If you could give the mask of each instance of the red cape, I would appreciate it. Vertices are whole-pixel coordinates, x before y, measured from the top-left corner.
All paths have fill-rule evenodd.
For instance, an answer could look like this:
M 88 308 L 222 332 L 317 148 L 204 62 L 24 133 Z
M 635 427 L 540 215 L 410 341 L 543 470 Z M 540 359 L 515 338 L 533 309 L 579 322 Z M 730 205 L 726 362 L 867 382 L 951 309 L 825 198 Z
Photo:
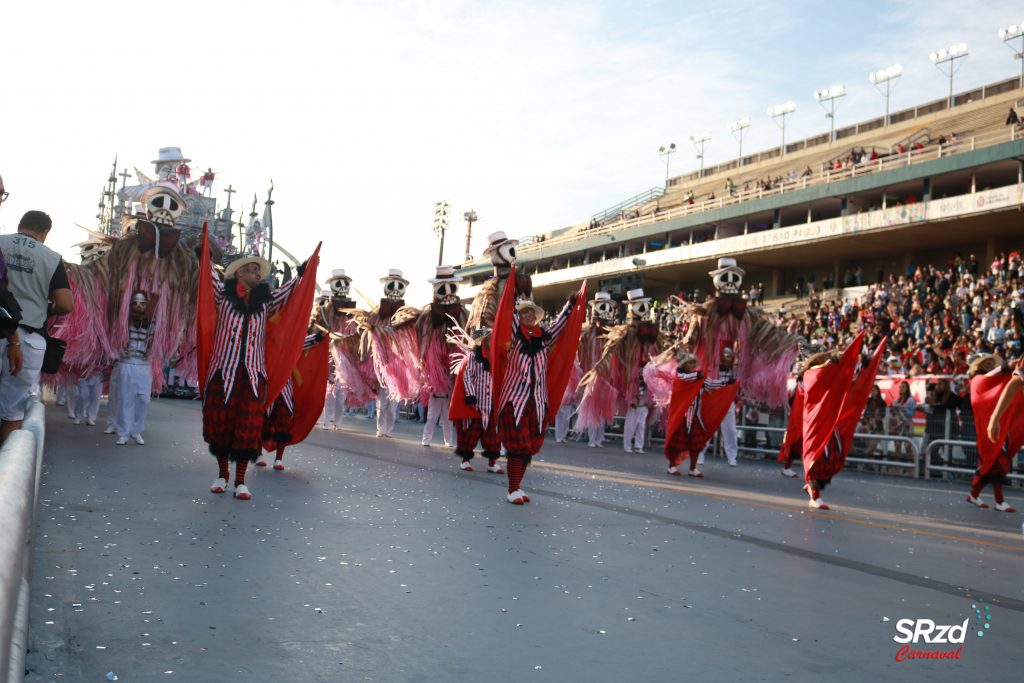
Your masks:
M 292 437 L 288 445 L 293 445 L 301 442 L 307 437 L 323 412 L 328 380 L 330 344 L 330 337 L 325 337 L 311 348 L 303 351 L 292 373 L 294 411 L 291 432 Z
M 803 424 L 803 454 L 804 471 L 808 472 L 815 461 L 821 457 L 839 422 L 844 400 L 852 381 L 864 335 L 860 333 L 850 344 L 844 352 L 840 361 L 827 364 L 823 367 L 804 371 L 804 384 L 805 392 Z
M 477 408 L 468 405 L 465 400 L 466 396 L 464 383 L 463 380 L 466 363 L 460 365 L 455 379 L 455 383 L 450 404 L 448 418 L 451 420 L 470 419 L 481 419 L 481 414 Z M 475 353 L 471 348 L 469 354 Z
M 799 384 L 797 384 L 790 410 L 790 416 L 785 433 L 783 442 L 780 447 L 778 461 L 783 464 L 789 461 L 789 456 L 792 446 L 803 438 L 803 415 L 805 399 L 805 389 Z
M 1001 442 L 992 442 L 987 435 L 987 427 L 1000 397 L 1003 391 L 1013 375 L 1010 371 L 976 376 L 971 381 L 970 390 L 972 407 L 976 429 L 976 440 L 979 457 L 978 473 L 984 477 L 998 461 L 1003 452 L 1003 444 L 1007 446 L 1006 452 L 1012 460 L 1024 445 L 1024 394 L 1017 394 L 1000 421 Z
M 549 422 L 553 420 L 553 416 L 559 411 L 574 365 L 586 312 L 586 282 L 584 281 L 581 285 L 563 331 L 549 352 L 547 377 Z
M 668 456 L 667 446 L 672 437 L 683 425 L 687 411 L 697 396 L 703 384 L 703 377 L 694 380 L 684 381 L 677 376 L 673 383 L 667 415 L 666 440 L 665 438 L 666 452 Z
M 838 427 L 842 438 L 843 448 L 842 457 L 844 461 L 851 447 L 856 428 L 861 419 L 872 388 L 875 383 L 878 369 L 887 346 L 888 339 L 886 336 L 879 344 L 872 357 L 855 380 L 852 388 L 846 395 L 840 415 Z

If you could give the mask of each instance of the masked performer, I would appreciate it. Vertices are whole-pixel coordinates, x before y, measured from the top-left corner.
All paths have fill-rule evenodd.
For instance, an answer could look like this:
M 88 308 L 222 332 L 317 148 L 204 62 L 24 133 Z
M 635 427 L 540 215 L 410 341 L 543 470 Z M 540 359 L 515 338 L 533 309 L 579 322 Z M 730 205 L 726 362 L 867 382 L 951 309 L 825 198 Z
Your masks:
M 153 384 L 150 355 L 153 344 L 154 324 L 150 312 L 150 297 L 142 291 L 133 294 L 128 331 L 128 342 L 115 368 L 117 389 L 116 429 L 118 446 L 127 444 L 129 437 L 141 446 L 145 443 L 142 435 L 148 410 Z
M 508 502 L 520 505 L 530 500 L 519 487 L 532 458 L 541 449 L 549 420 L 557 411 L 571 372 L 572 360 L 576 354 L 585 311 L 585 282 L 579 292 L 572 294 L 563 310 L 547 329 L 539 327 L 545 311 L 528 298 L 514 303 L 511 288 L 506 288 L 499 306 L 492 340 L 493 376 L 498 399 L 495 405 L 499 435 L 507 455 L 506 465 L 508 473 Z
M 451 355 L 456 349 L 449 344 L 448 338 L 455 326 L 461 328 L 465 326 L 468 312 L 460 302 L 458 295 L 458 283 L 463 279 L 456 275 L 452 266 L 437 266 L 435 278 L 428 280 L 433 288 L 433 301 L 420 311 L 416 324 L 416 332 L 419 342 L 419 362 L 421 382 L 428 406 L 422 437 L 422 446 L 430 446 L 436 426 L 440 422 L 446 446 L 451 447 L 455 444 L 454 426 L 448 415 L 454 378 L 451 372 Z
M 1012 460 L 1024 445 L 1024 400 L 1021 396 L 1021 390 L 1024 385 L 1024 360 L 1018 361 L 1012 372 L 995 356 L 987 355 L 975 360 L 971 368 L 973 376 L 970 389 L 971 401 L 977 427 L 978 467 L 971 484 L 971 490 L 967 497 L 967 502 L 982 508 L 989 506 L 981 500 L 981 491 L 988 483 L 992 486 L 995 502 L 994 510 L 1005 512 L 1017 511 L 1004 499 L 1003 487 L 1012 468 Z
M 583 395 L 580 402 L 576 425 L 577 431 L 587 430 L 589 447 L 596 448 L 601 446 L 604 438 L 605 427 L 618 408 L 623 408 L 624 404 L 617 391 L 606 378 L 608 373 L 602 375 L 594 375 L 581 387 Z M 596 292 L 591 305 L 589 320 L 583 326 L 577 357 L 577 362 L 584 376 L 591 371 L 602 357 L 610 330 L 615 327 L 618 320 L 618 304 L 608 292 Z
M 356 302 L 350 298 L 351 279 L 343 269 L 333 269 L 331 277 L 325 282 L 330 288 L 330 294 L 317 305 L 316 319 L 318 324 L 328 329 L 332 340 L 330 351 L 330 372 L 325 402 L 324 419 L 336 430 L 341 424 L 347 407 L 364 407 L 375 397 L 376 387 L 368 385 L 359 372 L 359 338 L 357 326 L 353 321 L 351 313 L 356 307 Z

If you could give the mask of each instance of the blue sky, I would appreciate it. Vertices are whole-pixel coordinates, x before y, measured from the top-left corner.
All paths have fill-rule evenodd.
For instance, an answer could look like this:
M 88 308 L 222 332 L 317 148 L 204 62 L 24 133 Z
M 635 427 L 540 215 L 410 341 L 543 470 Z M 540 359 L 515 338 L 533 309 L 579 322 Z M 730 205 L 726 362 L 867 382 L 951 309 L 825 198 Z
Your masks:
M 963 40 L 972 51 L 956 77 L 957 91 L 1019 74 L 1020 63 L 996 35 L 997 28 L 1024 21 L 1024 6 L 1001 1 L 965 6 L 949 0 L 844 4 L 820 2 L 506 2 L 357 0 L 217 1 L 205 2 L 19 3 L 6 9 L 0 33 L 5 108 L 0 167 L 12 199 L 0 209 L 0 227 L 10 231 L 27 208 L 45 208 L 56 220 L 53 243 L 71 256 L 69 245 L 82 239 L 73 223 L 91 224 L 100 190 L 113 156 L 149 172 L 158 147 L 178 145 L 200 166 L 218 169 L 218 192 L 230 182 L 246 196 L 263 195 L 271 177 L 276 185 L 275 221 L 291 251 L 306 253 L 322 238 L 325 269 L 344 266 L 370 298 L 379 296 L 378 276 L 401 267 L 415 284 L 410 300 L 422 304 L 438 249 L 431 227 L 433 201 L 449 199 L 456 218 L 472 207 L 480 215 L 471 252 L 479 254 L 487 233 L 500 229 L 518 237 L 569 225 L 665 180 L 658 146 L 675 141 L 672 173 L 697 169 L 688 134 L 710 129 L 707 164 L 734 157 L 737 147 L 726 126 L 730 120 L 750 115 L 745 152 L 777 145 L 781 134 L 764 110 L 791 98 L 798 106 L 787 127 L 788 141 L 827 131 L 827 119 L 811 92 L 837 83 L 850 92 L 837 108 L 837 127 L 882 114 L 885 100 L 866 79 L 870 71 L 901 62 L 905 72 L 893 95 L 893 110 L 945 96 L 948 82 L 928 60 L 927 53 Z M 460 262 L 465 226 L 456 219 L 447 240 L 446 261 Z

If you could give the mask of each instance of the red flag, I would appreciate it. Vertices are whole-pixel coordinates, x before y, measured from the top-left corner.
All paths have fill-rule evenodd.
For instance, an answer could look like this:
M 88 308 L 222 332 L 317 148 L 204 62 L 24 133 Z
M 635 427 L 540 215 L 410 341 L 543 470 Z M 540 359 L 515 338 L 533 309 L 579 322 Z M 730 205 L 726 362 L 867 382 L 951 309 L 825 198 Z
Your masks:
M 201 246 L 198 286 L 196 326 L 196 334 L 199 389 L 200 396 L 204 396 L 206 387 L 214 340 L 217 316 L 217 310 L 214 298 L 214 276 L 208 240 L 208 225 L 204 222 Z
M 780 449 L 778 461 L 783 464 L 789 463 L 791 447 L 803 439 L 803 416 L 805 397 L 805 389 L 798 383 L 794 391 L 794 395 L 790 410 L 790 416 Z
M 837 426 L 845 397 L 849 389 L 865 333 L 861 332 L 850 344 L 844 352 L 840 361 L 827 364 L 823 367 L 808 370 L 804 372 L 805 397 L 803 427 L 803 456 L 805 473 L 809 468 L 822 455 Z
M 687 381 L 682 380 L 677 376 L 674 380 L 669 404 L 665 442 L 667 456 L 675 455 L 668 453 L 667 446 L 671 439 L 682 427 L 687 412 L 690 406 L 696 398 L 703 384 L 703 377 Z
M 270 408 L 282 390 L 291 372 L 296 366 L 302 353 L 302 348 L 309 322 L 316 282 L 316 271 L 319 259 L 319 243 L 308 261 L 300 280 L 293 290 L 287 303 L 267 320 L 266 333 L 266 346 L 267 392 L 265 408 Z
M 468 363 L 463 363 L 460 367 L 456 376 L 452 397 L 450 401 L 448 416 L 449 420 L 468 419 L 481 419 L 481 412 L 474 406 L 469 406 L 465 401 L 466 396 L 464 382 L 463 383 L 465 369 Z M 469 353 L 472 354 L 474 351 L 470 349 Z
M 1002 392 L 1013 376 L 1012 372 L 1000 372 L 975 376 L 971 381 L 970 389 L 971 403 L 975 422 L 977 447 L 979 454 L 979 473 L 984 477 L 1004 453 L 1004 443 L 1009 458 L 1013 458 L 1024 445 L 1024 394 L 1018 394 L 1013 400 L 1000 421 L 1000 442 L 992 442 L 987 435 L 987 428 Z
M 491 338 L 491 348 L 490 357 L 492 380 L 493 405 L 498 412 L 498 404 L 504 378 L 512 337 L 513 316 L 515 303 L 515 284 L 516 268 L 513 264 L 505 284 L 505 288 L 496 311 Z
M 294 413 L 291 430 L 292 438 L 288 445 L 297 444 L 306 438 L 319 418 L 324 407 L 328 376 L 330 345 L 330 337 L 326 337 L 309 349 L 302 351 L 299 359 L 292 373 Z
M 551 421 L 560 408 L 573 368 L 580 340 L 580 335 L 586 312 L 586 282 L 584 281 L 581 285 L 565 326 L 559 338 L 549 352 L 547 385 L 548 389 L 548 415 Z
M 840 414 L 838 428 L 842 437 L 843 449 L 843 459 L 849 452 L 855 431 L 862 416 L 876 378 L 878 369 L 889 340 L 886 336 L 879 344 L 871 359 L 864 367 L 844 399 L 842 410 Z

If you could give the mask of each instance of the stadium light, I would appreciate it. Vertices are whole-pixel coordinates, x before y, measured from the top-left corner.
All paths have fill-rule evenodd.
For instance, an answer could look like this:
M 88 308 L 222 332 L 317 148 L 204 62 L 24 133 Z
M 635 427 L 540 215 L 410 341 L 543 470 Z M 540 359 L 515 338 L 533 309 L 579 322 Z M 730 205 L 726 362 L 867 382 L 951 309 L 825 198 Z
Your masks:
M 885 120 L 885 127 L 890 124 L 889 114 L 890 108 L 890 99 L 891 91 L 902 74 L 902 66 L 898 64 L 870 73 L 868 77 L 870 82 L 875 85 L 878 90 L 884 94 L 886 99 Z M 884 85 L 884 91 L 881 89 Z
M 733 135 L 738 139 L 739 145 L 738 167 L 743 165 L 742 149 L 744 130 L 750 126 L 750 118 L 745 116 L 729 124 L 729 128 Z
M 930 54 L 929 57 L 939 70 L 946 74 L 943 65 L 949 64 L 949 89 L 948 108 L 952 108 L 953 104 L 953 77 L 958 67 L 955 61 L 965 59 L 968 55 L 968 47 L 966 43 L 958 43 L 948 48 L 944 48 Z
M 665 157 L 666 170 L 665 179 L 665 186 L 667 191 L 669 178 L 669 166 L 670 156 L 677 151 L 675 142 L 668 145 L 659 147 L 659 155 Z
M 1020 24 L 1012 25 L 1006 28 L 999 28 L 998 35 L 1008 47 L 1013 50 L 1016 56 L 1015 58 L 1021 60 L 1021 76 L 1020 87 L 1024 88 L 1024 21 Z M 1021 49 L 1019 50 L 1009 42 L 1017 39 L 1021 39 Z
M 783 157 L 786 153 L 785 144 L 785 138 L 786 118 L 794 112 L 796 107 L 792 100 L 768 108 L 767 112 L 780 127 L 782 131 L 782 147 L 781 154 Z
M 439 201 L 434 204 L 433 230 L 440 238 L 440 246 L 439 251 L 438 266 L 442 265 L 443 260 L 444 238 L 449 225 L 450 203 L 447 201 Z
M 465 253 L 465 261 L 469 261 L 473 259 L 470 252 L 470 247 L 473 223 L 479 220 L 477 213 L 472 209 L 468 210 L 470 211 L 464 212 L 463 217 L 467 222 L 467 227 Z
M 700 161 L 699 177 L 703 177 L 704 155 L 705 144 L 712 139 L 710 131 L 705 131 L 703 132 L 690 135 L 689 138 L 694 147 L 699 149 L 697 157 Z
M 846 96 L 846 88 L 842 85 L 834 85 L 834 86 L 814 92 L 814 97 L 826 110 L 826 116 L 830 121 L 830 132 L 829 141 L 832 142 L 834 135 L 834 118 L 836 101 Z

